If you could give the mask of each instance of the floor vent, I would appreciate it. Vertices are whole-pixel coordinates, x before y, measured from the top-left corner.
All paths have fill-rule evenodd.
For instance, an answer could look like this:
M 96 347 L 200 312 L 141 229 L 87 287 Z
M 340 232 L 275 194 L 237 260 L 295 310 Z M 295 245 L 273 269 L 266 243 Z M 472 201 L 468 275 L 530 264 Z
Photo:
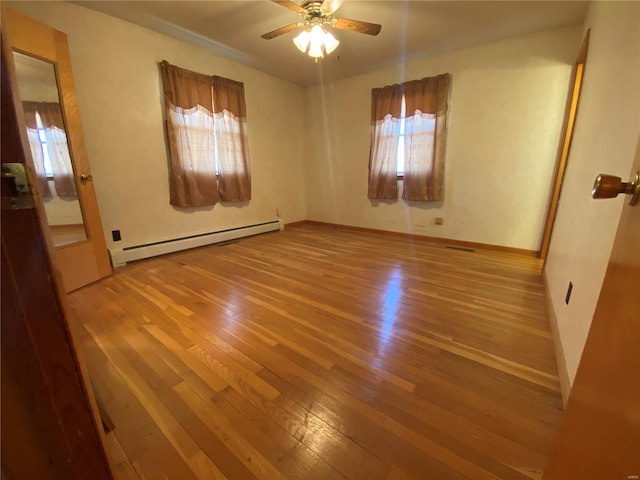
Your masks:
M 123 266 L 128 262 L 203 246 L 213 244 L 228 243 L 240 238 L 273 231 L 280 230 L 282 226 L 278 220 L 268 222 L 205 233 L 184 237 L 126 247 L 120 250 L 110 250 L 111 260 L 114 267 Z
M 474 253 L 477 251 L 474 249 L 463 247 L 458 246 L 446 245 L 445 248 L 450 249 L 458 250 L 463 251 Z

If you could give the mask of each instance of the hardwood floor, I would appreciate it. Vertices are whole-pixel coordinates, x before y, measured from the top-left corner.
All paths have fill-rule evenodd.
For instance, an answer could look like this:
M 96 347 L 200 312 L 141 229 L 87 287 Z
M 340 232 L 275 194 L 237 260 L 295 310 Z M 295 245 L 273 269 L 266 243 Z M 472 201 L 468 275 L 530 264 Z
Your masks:
M 391 236 L 305 225 L 220 246 L 212 246 L 143 261 L 116 270 L 113 276 L 70 294 L 70 304 L 92 380 L 117 427 L 107 437 L 107 449 L 120 479 L 390 479 L 539 479 L 561 414 L 561 400 L 538 259 L 488 251 L 467 252 Z

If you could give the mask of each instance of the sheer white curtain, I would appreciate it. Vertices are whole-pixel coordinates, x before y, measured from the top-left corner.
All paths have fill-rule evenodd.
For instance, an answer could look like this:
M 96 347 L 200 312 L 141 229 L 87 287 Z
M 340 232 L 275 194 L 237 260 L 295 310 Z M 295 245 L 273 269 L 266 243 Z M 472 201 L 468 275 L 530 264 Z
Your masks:
M 174 107 L 168 111 L 168 119 L 176 133 L 180 155 L 183 160 L 182 168 L 198 173 L 215 177 L 217 171 L 215 161 L 215 151 L 214 138 L 212 134 L 214 126 L 212 114 L 200 105 L 190 109 L 184 109 L 180 107 Z
M 402 92 L 399 85 L 394 85 L 381 88 L 372 89 L 371 132 L 371 146 L 369 162 L 368 187 L 368 199 L 397 199 L 397 155 L 399 142 L 402 99 Z
M 423 113 L 418 109 L 414 114 L 405 117 L 404 154 L 404 173 L 409 176 L 414 175 L 427 176 L 432 174 L 436 119 L 435 115 L 427 113 Z
M 220 189 L 220 198 L 225 201 L 232 201 L 249 200 L 251 191 L 245 187 L 241 179 L 248 177 L 249 173 L 245 154 L 248 150 L 246 139 L 242 132 L 246 130 L 246 121 L 225 110 L 214 114 L 214 126 L 221 180 Z M 227 185 L 233 183 L 232 189 Z
M 43 130 L 46 138 L 46 145 L 54 177 L 54 182 L 57 196 L 70 199 L 77 198 L 74 175 L 65 131 L 55 126 L 51 126 Z
M 249 153 L 247 135 L 246 109 L 244 91 L 244 85 L 240 82 L 216 76 L 213 80 L 212 94 L 213 98 L 215 141 L 216 139 L 219 167 L 219 176 L 218 189 L 221 200 L 233 202 L 246 201 L 251 200 L 251 178 L 249 166 Z
M 403 85 L 406 104 L 405 131 L 405 148 L 403 190 L 403 199 L 413 201 L 440 201 L 443 196 L 445 150 L 446 140 L 446 120 L 448 107 L 449 87 L 451 79 L 451 74 L 443 74 L 435 77 L 430 77 L 404 83 Z
M 369 184 L 369 198 L 388 199 L 393 198 L 397 198 L 397 155 L 399 142 L 400 124 L 400 118 L 394 118 L 391 114 L 387 114 L 383 119 L 376 121 L 372 127 L 372 139 Z
M 37 128 L 32 128 L 28 126 L 27 129 L 27 135 L 34 164 L 34 168 L 38 181 L 38 188 L 41 195 L 46 198 L 53 196 L 50 188 L 49 188 L 46 169 L 44 163 L 44 158 L 41 141 L 40 142 L 39 133 Z

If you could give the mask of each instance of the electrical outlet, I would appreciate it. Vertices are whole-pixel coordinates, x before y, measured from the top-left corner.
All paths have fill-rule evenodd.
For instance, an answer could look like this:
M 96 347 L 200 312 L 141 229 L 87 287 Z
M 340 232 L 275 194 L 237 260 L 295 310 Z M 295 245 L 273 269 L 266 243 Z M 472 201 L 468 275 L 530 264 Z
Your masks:
M 436 217 L 435 220 L 435 225 L 443 225 L 444 222 L 444 218 L 442 217 Z
M 573 287 L 573 286 L 572 282 L 569 282 L 565 298 L 565 302 L 568 306 L 569 303 Z
M 121 235 L 120 230 L 114 230 L 110 233 L 112 233 L 112 237 L 114 242 L 117 241 L 121 241 Z

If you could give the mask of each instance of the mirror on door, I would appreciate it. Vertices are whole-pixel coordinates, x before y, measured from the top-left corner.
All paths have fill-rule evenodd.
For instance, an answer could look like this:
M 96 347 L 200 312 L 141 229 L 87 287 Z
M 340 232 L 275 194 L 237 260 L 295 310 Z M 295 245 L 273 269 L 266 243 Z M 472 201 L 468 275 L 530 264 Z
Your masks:
M 54 65 L 45 61 L 14 51 L 14 58 L 19 92 L 25 115 L 28 138 L 38 182 L 38 190 L 42 198 L 54 245 L 58 247 L 86 240 L 87 236 L 81 207 L 78 197 L 72 159 L 68 148 L 66 131 L 61 106 Z

